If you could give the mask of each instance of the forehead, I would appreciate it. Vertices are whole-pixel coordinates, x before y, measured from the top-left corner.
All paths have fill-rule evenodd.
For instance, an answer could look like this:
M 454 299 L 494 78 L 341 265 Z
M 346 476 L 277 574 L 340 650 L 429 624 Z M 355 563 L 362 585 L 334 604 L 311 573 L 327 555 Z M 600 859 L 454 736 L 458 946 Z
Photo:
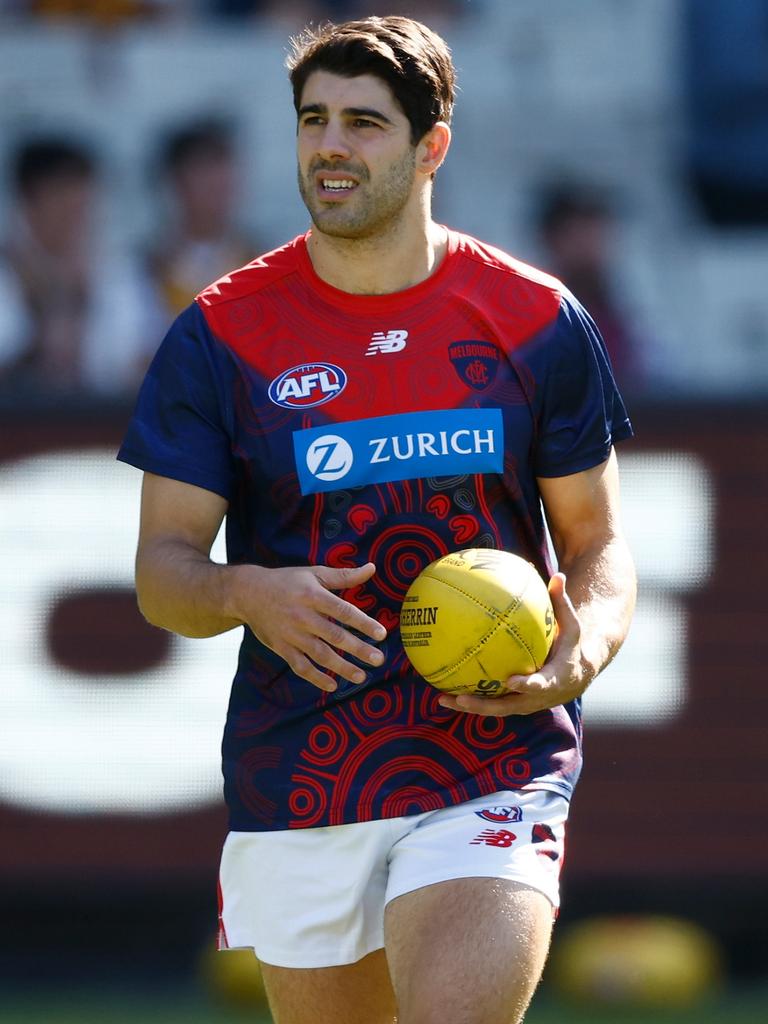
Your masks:
M 315 105 L 324 105 L 330 111 L 357 108 L 368 108 L 375 109 L 386 115 L 395 123 L 407 120 L 399 104 L 388 85 L 375 75 L 365 74 L 353 77 L 342 76 L 323 70 L 318 70 L 311 73 L 306 80 L 301 97 L 300 106 Z

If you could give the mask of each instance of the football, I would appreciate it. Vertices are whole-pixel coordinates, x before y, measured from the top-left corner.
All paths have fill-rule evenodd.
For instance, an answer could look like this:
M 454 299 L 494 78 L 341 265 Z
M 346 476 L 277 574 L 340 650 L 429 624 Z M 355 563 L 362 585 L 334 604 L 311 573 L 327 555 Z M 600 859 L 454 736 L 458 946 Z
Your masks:
M 445 692 L 455 694 L 476 693 L 492 697 L 505 693 L 503 682 L 512 674 L 531 674 L 545 663 L 556 632 L 555 619 L 546 584 L 533 564 L 510 552 L 474 547 L 449 554 L 431 563 L 412 582 L 403 601 L 400 618 L 400 629 L 403 646 L 414 668 L 428 683 Z

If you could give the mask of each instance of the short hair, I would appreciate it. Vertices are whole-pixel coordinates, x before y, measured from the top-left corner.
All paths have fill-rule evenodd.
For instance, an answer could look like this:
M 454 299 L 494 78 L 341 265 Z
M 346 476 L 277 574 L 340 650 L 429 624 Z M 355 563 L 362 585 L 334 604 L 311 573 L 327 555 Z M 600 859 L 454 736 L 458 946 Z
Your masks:
M 20 145 L 12 159 L 11 174 L 16 190 L 22 194 L 32 192 L 39 184 L 59 180 L 88 180 L 95 176 L 97 169 L 96 159 L 85 145 L 62 138 L 52 136 L 29 141 Z
M 232 156 L 235 150 L 235 132 L 233 124 L 222 118 L 211 117 L 182 125 L 168 136 L 162 147 L 159 163 L 166 172 L 174 174 L 187 163 L 201 158 L 226 158 Z
M 376 76 L 388 85 L 410 124 L 411 143 L 415 146 L 438 121 L 450 122 L 455 94 L 455 72 L 449 47 L 441 37 L 420 22 L 402 16 L 368 17 L 339 24 L 327 23 L 316 29 L 308 28 L 291 40 L 292 50 L 287 60 L 295 108 L 298 114 L 305 83 L 314 71 L 321 70 L 351 78 L 367 74 Z

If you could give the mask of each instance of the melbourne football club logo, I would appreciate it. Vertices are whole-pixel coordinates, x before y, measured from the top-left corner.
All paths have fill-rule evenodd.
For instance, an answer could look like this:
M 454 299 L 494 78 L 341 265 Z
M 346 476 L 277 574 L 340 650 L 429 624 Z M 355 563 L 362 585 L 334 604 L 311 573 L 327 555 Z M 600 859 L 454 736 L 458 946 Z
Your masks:
M 478 816 L 487 821 L 496 822 L 520 822 L 522 819 L 522 809 L 518 806 L 507 806 L 495 806 L 475 812 Z
M 268 388 L 268 397 L 275 404 L 285 408 L 307 408 L 321 405 L 337 397 L 344 389 L 347 383 L 347 375 L 343 369 L 333 364 L 325 363 L 312 363 L 292 367 L 273 379 Z
M 374 332 L 365 355 L 372 356 L 379 354 L 392 353 L 401 351 L 405 348 L 408 335 L 408 331 L 404 330 L 390 330 L 385 333 L 380 331 Z
M 473 389 L 479 391 L 484 391 L 492 384 L 495 379 L 500 360 L 500 351 L 494 344 L 479 340 L 468 340 L 453 342 L 448 348 L 449 357 L 456 371 L 463 382 Z

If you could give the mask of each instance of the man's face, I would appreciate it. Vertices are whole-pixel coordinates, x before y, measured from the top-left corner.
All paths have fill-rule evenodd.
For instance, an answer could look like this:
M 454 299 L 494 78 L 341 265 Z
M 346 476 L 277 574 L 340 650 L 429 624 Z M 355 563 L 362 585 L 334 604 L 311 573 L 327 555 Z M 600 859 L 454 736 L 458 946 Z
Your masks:
M 299 190 L 317 230 L 334 237 L 354 239 L 370 238 L 386 230 L 402 215 L 409 201 L 416 193 L 416 149 L 411 143 L 409 122 L 387 85 L 372 74 L 349 78 L 318 70 L 310 75 L 304 87 L 299 114 L 297 140 Z

